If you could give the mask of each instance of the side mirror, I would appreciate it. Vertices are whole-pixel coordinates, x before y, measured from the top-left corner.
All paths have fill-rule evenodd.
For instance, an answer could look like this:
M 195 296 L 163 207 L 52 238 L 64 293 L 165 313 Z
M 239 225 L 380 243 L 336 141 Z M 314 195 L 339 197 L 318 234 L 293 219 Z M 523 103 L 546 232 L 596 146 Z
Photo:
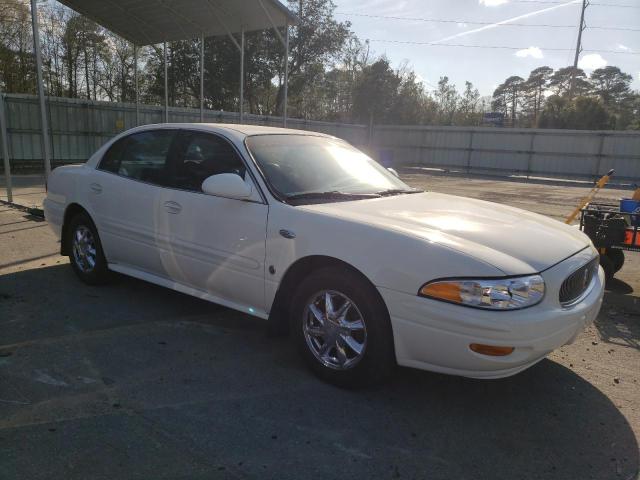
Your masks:
M 399 178 L 399 176 L 398 172 L 394 169 L 390 167 L 388 167 L 387 170 L 392 173 L 395 177 Z
M 252 187 L 247 184 L 239 175 L 230 173 L 224 173 L 211 176 L 205 179 L 202 185 L 202 190 L 205 194 L 227 198 L 241 200 L 250 198 L 252 194 Z

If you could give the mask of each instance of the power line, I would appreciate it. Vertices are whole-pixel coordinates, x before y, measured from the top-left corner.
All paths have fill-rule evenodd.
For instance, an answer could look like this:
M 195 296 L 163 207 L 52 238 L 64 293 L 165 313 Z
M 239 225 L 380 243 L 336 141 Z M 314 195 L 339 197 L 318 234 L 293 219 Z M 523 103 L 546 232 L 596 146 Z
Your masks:
M 590 5 L 595 6 L 611 7 L 624 8 L 628 8 L 639 9 L 640 7 L 640 6 L 632 5 L 613 4 L 601 3 L 593 3 Z
M 585 29 L 598 29 L 607 30 L 628 31 L 640 31 L 640 29 L 636 29 L 631 27 L 614 27 L 596 26 L 592 26 L 586 25 Z M 595 4 L 590 4 L 591 6 Z
M 336 12 L 335 15 L 360 17 L 407 21 L 417 21 L 429 23 L 448 23 L 457 24 L 480 25 L 495 25 L 501 27 L 533 27 L 556 28 L 575 28 L 575 25 L 540 24 L 512 23 L 506 23 L 502 24 L 494 22 L 471 21 L 465 20 L 436 19 L 416 17 L 390 16 L 359 13 Z M 629 27 L 590 26 L 587 28 L 609 30 L 632 31 L 640 31 L 640 29 Z
M 621 4 L 613 3 L 593 3 L 590 5 L 607 7 L 626 8 L 639 9 L 640 6 L 634 5 Z M 523 3 L 528 4 L 526 3 L 543 4 L 564 4 L 567 2 L 559 1 L 535 0 L 512 0 L 513 3 Z M 576 5 L 580 5 L 579 3 L 575 3 Z
M 480 45 L 458 44 L 445 43 L 427 42 L 381 39 L 371 39 L 370 42 L 384 43 L 403 44 L 427 46 L 455 47 L 464 48 L 489 49 L 525 50 L 531 47 L 521 47 L 501 45 Z M 640 53 L 618 50 L 605 50 L 585 49 L 584 52 L 593 52 L 619 54 L 636 55 L 640 55 Z M 572 48 L 537 47 L 542 50 L 564 52 L 573 52 L 576 50 Z

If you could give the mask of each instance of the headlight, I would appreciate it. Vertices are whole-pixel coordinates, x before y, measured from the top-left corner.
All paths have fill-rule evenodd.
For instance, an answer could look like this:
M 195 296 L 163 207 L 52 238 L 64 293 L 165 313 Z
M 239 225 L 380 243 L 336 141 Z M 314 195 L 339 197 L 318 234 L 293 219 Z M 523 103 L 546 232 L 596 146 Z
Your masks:
M 420 289 L 419 294 L 426 297 L 478 308 L 493 310 L 513 310 L 533 306 L 541 301 L 545 292 L 545 286 L 543 278 L 539 275 L 500 279 L 465 279 L 434 281 L 426 284 Z

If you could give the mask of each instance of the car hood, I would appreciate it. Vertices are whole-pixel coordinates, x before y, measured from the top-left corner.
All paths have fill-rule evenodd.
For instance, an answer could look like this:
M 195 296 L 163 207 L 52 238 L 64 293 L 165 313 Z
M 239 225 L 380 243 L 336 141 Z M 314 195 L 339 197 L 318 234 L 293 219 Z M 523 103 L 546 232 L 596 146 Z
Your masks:
M 516 275 L 540 272 L 584 249 L 590 245 L 590 240 L 576 228 L 546 217 L 519 209 L 489 202 L 439 193 L 426 192 L 418 194 L 401 195 L 374 199 L 302 206 L 298 208 L 362 223 L 420 238 L 431 243 L 436 243 L 481 260 L 501 270 L 507 275 Z M 399 256 L 403 252 L 393 252 Z

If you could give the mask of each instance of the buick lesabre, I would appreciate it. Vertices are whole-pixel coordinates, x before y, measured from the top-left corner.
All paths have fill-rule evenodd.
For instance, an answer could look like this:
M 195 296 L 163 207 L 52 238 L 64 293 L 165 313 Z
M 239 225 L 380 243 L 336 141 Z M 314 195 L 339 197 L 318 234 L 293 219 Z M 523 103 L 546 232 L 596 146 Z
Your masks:
M 121 134 L 100 148 L 84 165 L 57 167 L 49 178 L 44 212 L 79 278 L 89 284 L 102 284 L 113 270 L 266 319 L 273 331 L 289 331 L 309 366 L 323 379 L 346 387 L 387 378 L 397 365 L 477 378 L 497 378 L 515 374 L 540 361 L 553 350 L 573 340 L 597 314 L 602 303 L 604 275 L 598 264 L 598 253 L 583 233 L 552 219 L 506 206 L 444 194 L 415 190 L 346 141 L 318 133 L 244 125 L 166 124 L 138 127 Z

